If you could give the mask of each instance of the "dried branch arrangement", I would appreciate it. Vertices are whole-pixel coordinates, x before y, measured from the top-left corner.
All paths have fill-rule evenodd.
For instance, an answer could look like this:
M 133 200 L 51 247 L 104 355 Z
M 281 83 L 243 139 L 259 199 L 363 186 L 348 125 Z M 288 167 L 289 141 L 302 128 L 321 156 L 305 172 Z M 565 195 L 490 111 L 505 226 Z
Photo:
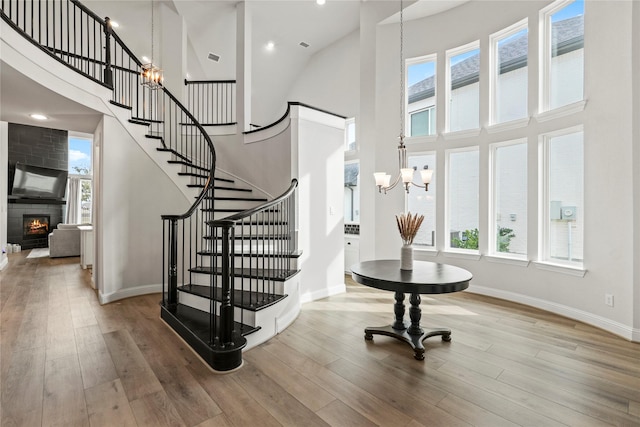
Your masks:
M 417 215 L 419 214 L 412 215 L 409 211 L 409 213 L 398 216 L 396 214 L 396 219 L 398 227 L 403 244 L 407 245 L 411 245 L 423 221 L 424 217 L 423 215 Z

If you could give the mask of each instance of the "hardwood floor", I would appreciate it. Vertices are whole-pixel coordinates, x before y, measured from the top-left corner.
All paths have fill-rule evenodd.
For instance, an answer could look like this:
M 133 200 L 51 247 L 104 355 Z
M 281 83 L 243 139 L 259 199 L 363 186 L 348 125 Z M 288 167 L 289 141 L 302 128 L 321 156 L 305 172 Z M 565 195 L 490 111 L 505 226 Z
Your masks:
M 410 347 L 389 337 L 375 336 L 372 342 L 364 341 L 363 327 L 391 323 L 393 294 L 363 287 L 346 278 L 349 292 L 304 305 L 301 314 L 291 327 L 270 341 L 244 353 L 244 367 L 227 375 L 213 374 L 159 318 L 158 295 L 139 296 L 100 307 L 89 283 L 89 272 L 81 270 L 78 258 L 56 259 L 42 258 L 26 259 L 27 251 L 10 255 L 10 266 L 0 273 L 0 322 L 1 426 L 207 426 L 395 426 L 640 426 L 640 346 L 579 322 L 517 304 L 466 293 L 423 298 L 423 326 L 450 326 L 453 340 L 449 344 L 437 338 L 426 340 L 426 360 L 414 361 Z

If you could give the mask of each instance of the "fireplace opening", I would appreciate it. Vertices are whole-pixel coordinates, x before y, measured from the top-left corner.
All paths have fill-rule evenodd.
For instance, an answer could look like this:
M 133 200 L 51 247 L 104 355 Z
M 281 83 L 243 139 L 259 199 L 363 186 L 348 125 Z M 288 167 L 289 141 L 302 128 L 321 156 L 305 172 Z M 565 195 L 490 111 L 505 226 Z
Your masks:
M 23 215 L 23 240 L 39 239 L 46 238 L 50 231 L 50 215 L 38 214 L 40 215 Z

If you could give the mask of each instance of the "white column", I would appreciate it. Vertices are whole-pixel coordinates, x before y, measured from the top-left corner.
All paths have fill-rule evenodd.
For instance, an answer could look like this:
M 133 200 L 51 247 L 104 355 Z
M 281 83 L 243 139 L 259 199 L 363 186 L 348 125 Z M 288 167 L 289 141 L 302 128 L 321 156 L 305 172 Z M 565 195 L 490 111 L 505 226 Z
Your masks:
M 7 207 L 8 179 L 8 122 L 0 122 L 0 270 L 7 264 L 7 256 L 3 253 L 1 249 L 6 247 L 7 241 L 7 217 L 8 205 Z
M 162 3 L 158 3 L 155 7 L 154 12 L 154 28 L 155 34 L 154 45 L 155 55 L 159 55 L 158 64 L 163 70 L 164 76 L 164 86 L 181 102 L 183 102 L 184 84 L 184 80 L 186 76 L 187 52 L 187 33 L 184 18 Z
M 250 130 L 251 116 L 251 101 L 252 63 L 251 59 L 252 53 L 252 15 L 250 5 L 244 1 L 237 4 L 237 14 L 236 37 L 237 41 L 236 64 L 236 112 L 237 128 L 239 132 Z

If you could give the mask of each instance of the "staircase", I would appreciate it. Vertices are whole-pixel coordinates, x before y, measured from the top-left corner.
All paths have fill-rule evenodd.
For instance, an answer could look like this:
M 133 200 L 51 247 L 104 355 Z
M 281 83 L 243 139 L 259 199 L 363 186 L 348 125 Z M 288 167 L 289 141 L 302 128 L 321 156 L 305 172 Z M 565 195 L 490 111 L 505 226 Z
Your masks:
M 187 179 L 185 193 L 192 193 L 194 201 L 186 213 L 162 215 L 163 241 L 161 318 L 181 336 L 214 370 L 227 371 L 241 367 L 242 350 L 271 338 L 284 327 L 299 307 L 297 272 L 299 255 L 296 231 L 296 180 L 279 196 L 271 199 L 255 194 L 253 189 L 216 169 L 216 152 L 210 137 L 192 113 L 163 86 L 145 86 L 138 84 L 143 65 L 112 29 L 109 18 L 102 19 L 76 0 L 41 0 L 37 1 L 3 0 L 1 16 L 3 20 L 42 50 L 87 78 L 110 89 L 113 97 L 108 101 L 117 109 L 128 111 L 128 119 L 122 125 L 134 128 L 143 127 L 147 141 L 138 143 L 155 144 L 155 148 L 177 172 L 178 181 Z

